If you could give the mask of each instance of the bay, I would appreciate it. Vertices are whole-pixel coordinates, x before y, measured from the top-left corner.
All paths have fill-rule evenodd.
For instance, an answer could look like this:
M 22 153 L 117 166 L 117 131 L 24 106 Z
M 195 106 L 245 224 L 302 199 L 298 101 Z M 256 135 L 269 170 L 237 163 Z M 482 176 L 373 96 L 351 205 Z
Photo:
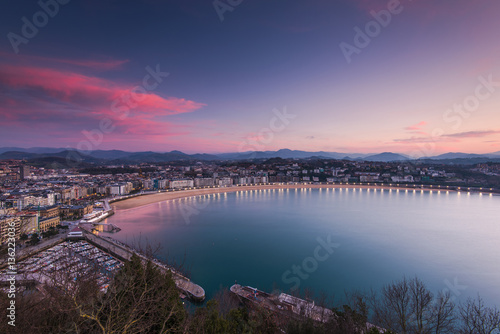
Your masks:
M 417 276 L 424 281 L 432 292 L 449 291 L 457 302 L 479 295 L 490 305 L 500 305 L 500 227 L 499 223 L 500 197 L 496 196 L 439 191 L 427 191 L 338 188 L 334 189 L 291 189 L 250 191 L 200 196 L 161 202 L 133 209 L 117 211 L 108 221 L 119 226 L 122 230 L 112 236 L 120 241 L 137 245 L 146 243 L 162 246 L 157 257 L 183 264 L 193 281 L 205 288 L 208 300 L 222 287 L 228 287 L 236 282 L 268 291 L 278 288 L 288 292 L 291 288 L 310 289 L 318 297 L 323 291 L 340 302 L 346 290 L 378 288 L 394 280 Z

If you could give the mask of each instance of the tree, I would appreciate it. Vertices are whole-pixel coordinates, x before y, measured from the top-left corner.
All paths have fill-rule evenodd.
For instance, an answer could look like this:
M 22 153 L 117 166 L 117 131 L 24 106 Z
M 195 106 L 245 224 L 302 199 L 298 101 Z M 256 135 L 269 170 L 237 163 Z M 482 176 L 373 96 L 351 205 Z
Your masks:
M 445 293 L 440 292 L 432 304 L 430 312 L 431 312 L 430 319 L 429 323 L 431 332 L 437 334 L 441 333 L 445 334 L 450 333 L 455 333 L 455 322 L 456 318 L 455 313 L 455 305 L 452 301 L 450 292 L 449 291 Z
M 376 293 L 372 293 L 370 300 L 374 313 L 374 321 L 382 327 L 400 333 L 429 333 L 432 329 L 434 333 L 444 333 L 445 324 L 449 327 L 453 311 L 449 297 L 444 299 L 438 299 L 437 304 L 433 304 L 433 294 L 428 290 L 423 282 L 416 277 L 410 280 L 404 277 L 402 280 L 394 282 L 383 287 L 380 297 Z M 440 320 L 435 320 L 437 316 Z
M 29 244 L 33 246 L 34 245 L 38 244 L 40 241 L 40 239 L 38 233 L 34 233 L 31 237 L 29 243 Z
M 149 260 L 144 264 L 138 256 L 133 255 L 131 259 L 115 277 L 107 292 L 90 305 L 80 305 L 75 298 L 74 303 L 81 317 L 92 321 L 99 332 L 107 333 L 182 333 L 185 326 L 186 312 L 179 298 L 179 293 L 169 271 L 163 272 Z
M 415 278 L 409 281 L 411 308 L 411 320 L 409 326 L 410 332 L 414 333 L 423 334 L 427 332 L 429 327 L 428 325 L 430 321 L 430 308 L 433 297 L 432 293 L 427 289 L 425 285 L 422 281 L 415 277 Z
M 489 307 L 485 306 L 483 301 L 479 295 L 476 299 L 468 298 L 466 302 L 459 306 L 459 313 L 462 323 L 459 333 L 464 334 L 491 334 L 500 331 L 500 311 L 495 307 Z
M 346 292 L 345 295 L 348 307 L 356 314 L 358 319 L 358 323 L 361 329 L 368 331 L 368 324 L 367 326 L 368 320 L 369 310 L 367 298 L 367 294 L 360 291 L 354 291 L 352 292 Z
M 408 280 L 405 278 L 401 281 L 394 282 L 383 287 L 380 298 L 376 293 L 372 295 L 371 300 L 375 314 L 374 315 L 375 321 L 383 327 L 397 332 L 408 333 L 409 328 L 410 308 L 410 297 Z
M 190 324 L 190 333 L 199 333 L 210 334 L 227 333 L 229 328 L 229 323 L 227 322 L 219 311 L 219 303 L 215 300 L 210 300 L 204 308 L 200 308 L 195 311 L 195 315 L 192 320 Z
M 81 305 L 90 304 L 96 297 L 99 291 L 96 283 L 95 276 L 91 275 L 75 282 L 72 278 L 69 270 L 59 270 L 43 276 L 47 278 L 44 284 L 38 286 L 39 291 L 32 290 L 32 293 L 22 293 L 16 294 L 16 318 L 15 327 L 9 326 L 3 326 L 6 322 L 0 322 L 0 333 L 42 333 L 93 332 L 93 325 L 86 319 L 80 317 L 74 306 L 73 298 Z M 0 298 L 1 310 L 6 310 L 6 303 L 10 303 L 5 295 L 5 299 Z M 23 277 L 23 279 L 29 279 L 29 277 Z M 96 270 L 91 273 L 95 274 Z

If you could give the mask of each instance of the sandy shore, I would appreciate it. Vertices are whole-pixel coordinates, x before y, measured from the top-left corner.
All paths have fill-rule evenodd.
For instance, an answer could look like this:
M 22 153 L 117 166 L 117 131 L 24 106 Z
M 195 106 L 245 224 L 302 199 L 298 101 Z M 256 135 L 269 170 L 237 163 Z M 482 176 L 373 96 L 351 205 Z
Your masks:
M 320 185 L 316 184 L 310 184 L 306 185 L 302 184 L 290 185 L 281 185 L 278 184 L 274 185 L 237 186 L 230 187 L 196 189 L 164 192 L 139 196 L 111 203 L 113 210 L 125 210 L 164 201 L 169 200 L 201 195 L 223 193 L 228 193 L 240 191 L 245 191 L 271 189 L 294 189 L 311 188 L 315 189 L 320 188 L 352 188 L 375 189 L 387 189 L 412 190 L 416 189 L 421 190 L 420 186 L 415 187 L 411 186 L 407 187 L 403 186 L 397 187 L 374 185 L 356 185 L 324 184 Z M 437 190 L 446 191 L 447 189 L 432 188 L 432 190 Z

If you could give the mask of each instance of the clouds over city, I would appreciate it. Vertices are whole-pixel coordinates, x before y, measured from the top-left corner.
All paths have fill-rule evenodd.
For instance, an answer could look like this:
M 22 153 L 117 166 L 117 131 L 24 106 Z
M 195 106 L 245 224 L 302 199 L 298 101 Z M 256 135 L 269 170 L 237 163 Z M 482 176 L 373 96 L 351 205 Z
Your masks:
M 0 89 L 5 93 L 0 95 L 1 102 L 0 115 L 3 119 L 2 127 L 17 126 L 21 123 L 25 126 L 41 125 L 45 124 L 58 125 L 59 131 L 66 131 L 68 139 L 73 135 L 77 136 L 81 130 L 98 126 L 100 120 L 104 118 L 112 120 L 115 134 L 163 136 L 173 135 L 180 132 L 178 127 L 175 131 L 167 116 L 193 112 L 203 107 L 204 104 L 182 98 L 161 96 L 157 91 L 143 87 L 143 77 L 134 83 L 108 79 L 97 75 L 96 71 L 114 70 L 123 66 L 128 61 L 118 60 L 103 61 L 55 59 L 39 57 L 26 57 L 20 60 L 30 59 L 31 65 L 25 65 L 22 61 L 0 65 Z M 150 88 L 159 86 L 146 70 L 144 76 L 149 75 L 146 82 Z M 32 61 L 38 60 L 39 64 Z

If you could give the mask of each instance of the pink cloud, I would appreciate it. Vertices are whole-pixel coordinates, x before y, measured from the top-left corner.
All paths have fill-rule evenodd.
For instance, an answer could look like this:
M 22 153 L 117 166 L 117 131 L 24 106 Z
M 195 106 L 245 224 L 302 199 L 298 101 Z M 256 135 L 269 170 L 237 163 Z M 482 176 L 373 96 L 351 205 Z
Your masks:
M 140 90 L 143 93 L 133 94 L 137 86 L 78 72 L 74 70 L 65 70 L 33 65 L 28 66 L 0 64 L 0 88 L 3 92 L 0 96 L 0 116 L 3 120 L 0 127 L 4 129 L 11 127 L 19 129 L 24 128 L 43 127 L 44 131 L 29 134 L 34 138 L 48 137 L 58 131 L 58 137 L 74 143 L 85 139 L 81 132 L 99 128 L 100 120 L 107 118 L 112 124 L 113 132 L 105 137 L 108 142 L 139 139 L 158 143 L 165 142 L 166 137 L 187 134 L 186 127 L 171 123 L 164 119 L 165 116 L 192 112 L 202 108 L 204 104 L 190 100 L 174 97 L 164 97 L 153 91 Z M 102 65 L 91 62 L 81 64 L 104 69 L 107 65 Z M 109 67 L 117 66 L 123 62 L 119 61 L 110 63 Z M 126 112 L 118 112 L 113 106 L 127 109 Z M 72 62 L 61 61 L 68 64 Z
M 427 122 L 423 121 L 414 125 L 406 127 L 405 130 L 410 131 L 418 131 L 422 129 L 426 124 L 427 126 Z
M 456 133 L 452 134 L 444 135 L 444 137 L 461 138 L 477 138 L 498 134 L 500 134 L 500 131 L 496 130 L 491 130 L 487 131 L 472 131 Z
M 448 134 L 444 134 L 440 136 L 432 136 L 414 137 L 398 139 L 394 139 L 393 142 L 397 143 L 408 144 L 420 144 L 429 143 L 448 142 L 457 143 L 462 141 L 460 139 L 480 138 L 498 134 L 500 134 L 500 130 L 487 130 L 485 131 L 473 131 L 463 132 Z
M 394 143 L 411 144 L 431 143 L 442 142 L 459 142 L 459 140 L 457 139 L 450 139 L 449 137 L 443 136 L 434 137 L 432 136 L 426 136 L 424 137 L 414 137 L 406 138 L 394 139 L 393 141 Z
M 0 66 L 0 85 L 6 86 L 7 89 L 18 91 L 31 96 L 38 100 L 68 103 L 86 109 L 90 107 L 99 113 L 111 107 L 112 102 L 125 96 L 131 96 L 134 87 L 115 83 L 108 80 L 76 73 L 44 68 L 30 67 Z M 164 98 L 153 92 L 145 92 L 126 105 L 130 109 L 137 110 L 137 113 L 149 114 L 150 117 L 156 115 L 168 115 L 191 112 L 204 106 L 204 104 L 184 99 L 172 97 Z M 111 110 L 106 114 L 111 115 Z

